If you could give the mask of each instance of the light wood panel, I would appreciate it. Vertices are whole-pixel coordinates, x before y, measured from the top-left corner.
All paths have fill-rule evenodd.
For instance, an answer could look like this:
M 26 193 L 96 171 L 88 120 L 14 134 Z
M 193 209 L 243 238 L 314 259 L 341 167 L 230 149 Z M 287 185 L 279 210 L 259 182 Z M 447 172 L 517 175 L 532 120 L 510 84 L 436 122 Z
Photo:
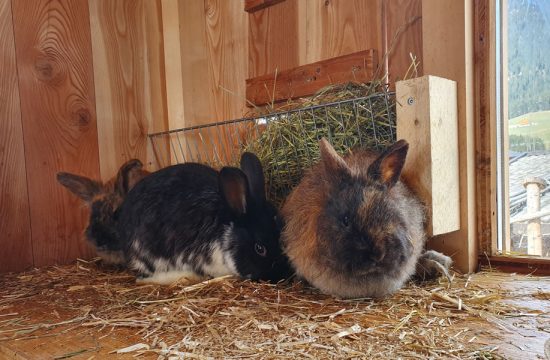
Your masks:
M 410 145 L 403 173 L 409 186 L 413 189 L 426 206 L 428 213 L 427 230 L 428 236 L 443 234 L 458 230 L 460 226 L 460 209 L 457 120 L 457 85 L 455 81 L 433 76 L 425 76 L 417 78 L 396 82 L 397 139 L 406 139 Z
M 13 17 L 25 150 L 33 249 L 35 266 L 71 261 L 80 256 L 90 256 L 92 253 L 81 237 L 86 221 L 86 214 L 77 198 L 56 183 L 55 174 L 61 170 L 98 178 L 99 174 L 97 135 L 91 54 L 88 6 L 86 1 L 56 1 L 39 0 L 31 1 L 13 1 Z
M 381 33 L 383 20 L 382 15 L 382 0 L 331 0 L 327 1 L 315 0 L 307 0 L 306 14 L 300 14 L 299 21 L 306 22 L 306 50 L 305 64 L 314 62 L 369 49 L 376 49 L 379 54 L 383 54 L 382 49 L 383 45 Z
M 385 26 L 386 38 L 385 48 L 383 54 L 387 52 L 387 68 L 390 84 L 394 85 L 396 81 L 404 80 L 412 61 L 410 54 L 417 57 L 418 64 L 417 75 L 422 77 L 423 73 L 422 68 L 423 64 L 422 57 L 422 0 L 386 0 L 384 6 L 384 10 L 386 22 Z M 407 78 L 416 77 L 412 72 Z
M 227 119 L 243 117 L 245 109 L 245 81 L 247 70 L 247 13 L 243 11 L 241 2 L 213 0 L 192 0 L 179 3 L 179 19 L 182 81 L 184 108 L 184 123 L 170 124 L 171 128 L 203 124 Z
M 461 200 L 460 209 L 460 230 L 452 233 L 435 237 L 429 241 L 428 246 L 453 256 L 456 266 L 461 270 L 467 272 L 476 270 L 477 260 L 475 190 L 475 150 L 473 102 L 474 91 L 473 80 L 473 4 L 469 2 L 463 2 L 451 0 L 422 0 L 423 15 L 422 24 L 424 73 L 447 78 L 457 82 L 458 98 L 458 137 Z
M 306 18 L 304 2 L 297 0 L 287 0 L 262 10 L 249 14 L 249 26 L 248 41 L 249 47 L 248 66 L 248 77 L 251 78 L 272 73 L 276 71 L 285 70 L 307 63 L 305 56 L 305 44 Z
M 0 0 L 0 64 L 0 112 L 0 235 L 0 272 L 22 270 L 33 265 L 27 182 L 25 168 L 24 150 L 19 91 L 17 80 L 17 69 L 12 19 L 11 0 Z
M 98 121 L 99 149 L 102 179 L 107 180 L 116 174 L 120 165 L 131 158 L 138 158 L 150 169 L 155 167 L 154 156 L 146 134 L 167 129 L 166 98 L 161 4 L 160 0 L 122 0 L 118 1 L 102 0 L 89 0 L 93 52 L 94 72 Z

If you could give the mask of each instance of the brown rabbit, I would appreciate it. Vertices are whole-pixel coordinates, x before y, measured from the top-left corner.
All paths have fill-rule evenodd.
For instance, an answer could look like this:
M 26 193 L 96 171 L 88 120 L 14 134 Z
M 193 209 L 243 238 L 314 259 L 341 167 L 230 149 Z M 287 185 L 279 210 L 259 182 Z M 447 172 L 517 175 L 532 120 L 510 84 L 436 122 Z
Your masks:
M 86 238 L 95 247 L 98 254 L 106 263 L 115 264 L 123 264 L 125 260 L 116 231 L 116 224 L 117 210 L 127 194 L 143 177 L 147 176 L 149 172 L 143 169 L 143 165 L 140 160 L 132 159 L 123 164 L 114 178 L 105 183 L 69 173 L 61 172 L 57 174 L 57 180 L 74 194 L 78 196 L 90 209 L 89 222 L 85 231 Z
M 409 146 L 406 141 L 400 140 L 380 154 L 365 150 L 356 150 L 343 159 L 325 139 L 320 140 L 321 161 L 309 171 L 287 199 L 283 207 L 282 214 L 286 222 L 282 235 L 282 244 L 297 274 L 325 293 L 343 297 L 380 297 L 396 292 L 415 272 L 415 268 L 422 255 L 426 237 L 424 230 L 425 211 L 422 204 L 400 180 L 400 176 Z M 449 266 L 451 259 L 441 254 L 441 266 Z M 442 263 L 448 259 L 449 263 Z

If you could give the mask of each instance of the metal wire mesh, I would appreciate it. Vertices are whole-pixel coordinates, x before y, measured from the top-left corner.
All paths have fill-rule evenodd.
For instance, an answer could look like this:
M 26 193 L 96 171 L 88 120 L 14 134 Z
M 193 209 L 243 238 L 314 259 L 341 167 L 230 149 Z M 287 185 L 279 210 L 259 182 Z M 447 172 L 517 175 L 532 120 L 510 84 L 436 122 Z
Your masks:
M 368 96 L 316 105 L 285 111 L 263 116 L 252 117 L 167 131 L 149 135 L 159 166 L 163 167 L 173 164 L 187 162 L 197 162 L 207 164 L 215 168 L 227 165 L 237 165 L 242 151 L 251 151 L 256 153 L 262 162 L 268 184 L 268 197 L 276 202 L 280 202 L 299 181 L 304 171 L 318 159 L 318 141 L 325 136 L 341 154 L 357 146 L 375 149 L 381 149 L 395 141 L 395 98 L 393 93 L 385 92 Z

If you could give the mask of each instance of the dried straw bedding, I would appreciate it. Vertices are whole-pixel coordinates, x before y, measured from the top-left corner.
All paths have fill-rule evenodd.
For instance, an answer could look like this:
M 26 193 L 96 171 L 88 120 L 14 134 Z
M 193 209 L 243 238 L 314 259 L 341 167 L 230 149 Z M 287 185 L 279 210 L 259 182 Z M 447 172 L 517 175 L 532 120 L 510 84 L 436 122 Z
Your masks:
M 123 328 L 130 329 L 136 340 L 112 352 L 127 352 L 137 357 L 168 358 L 278 358 L 282 359 L 309 358 L 430 358 L 491 359 L 500 358 L 496 353 L 498 340 L 488 347 L 478 340 L 492 336 L 491 329 L 508 326 L 502 319 L 525 311 L 504 302 L 502 290 L 477 281 L 484 273 L 471 276 L 454 273 L 450 284 L 445 277 L 433 282 L 420 284 L 411 283 L 387 299 L 362 299 L 344 300 L 325 295 L 299 282 L 292 281 L 275 285 L 224 277 L 189 286 L 179 285 L 168 287 L 153 285 L 136 285 L 132 273 L 104 267 L 97 261 L 88 262 L 80 260 L 76 265 L 42 268 L 19 274 L 8 274 L 0 276 L 0 341 L 48 336 L 63 336 L 66 332 L 95 331 L 100 335 L 110 328 L 109 336 L 115 336 Z M 38 318 L 25 313 L 25 304 L 42 307 L 44 316 Z M 62 317 L 53 317 L 57 309 L 64 309 Z
M 289 281 L 275 285 L 224 277 L 189 286 L 178 284 L 168 287 L 153 285 L 136 285 L 133 273 L 105 267 L 97 260 L 90 262 L 79 260 L 75 266 L 48 267 L 18 274 L 8 274 L 0 276 L 0 341 L 62 335 L 70 332 L 95 330 L 100 337 L 109 328 L 115 336 L 123 328 L 132 333 L 137 340 L 123 348 L 111 349 L 114 353 L 127 353 L 137 357 L 168 358 L 266 358 L 290 359 L 303 358 L 420 358 L 495 359 L 498 346 L 488 346 L 478 340 L 492 336 L 486 329 L 508 326 L 501 318 L 524 312 L 503 301 L 502 290 L 476 282 L 483 273 L 471 277 L 453 273 L 451 282 L 445 278 L 422 284 L 410 283 L 391 297 L 383 299 L 360 299 L 344 300 L 325 295 L 297 281 Z M 292 171 L 289 183 L 271 189 L 277 203 L 286 195 L 284 191 L 298 182 L 302 172 L 290 161 L 307 162 L 303 158 L 290 159 L 281 167 L 281 157 L 273 156 L 273 142 L 282 140 L 275 148 L 293 147 L 298 143 L 310 149 L 308 156 L 317 150 L 318 136 L 329 136 L 337 149 L 344 153 L 354 146 L 369 139 L 355 132 L 358 121 L 362 130 L 375 121 L 376 126 L 394 128 L 386 102 L 375 102 L 367 116 L 347 122 L 340 114 L 325 113 L 327 123 L 320 127 L 317 123 L 322 116 L 309 119 L 301 113 L 299 130 L 287 132 L 295 120 L 291 117 L 263 133 L 262 137 L 248 141 L 248 149 L 258 153 L 270 179 L 280 167 Z M 349 85 L 332 91 L 323 92 L 302 106 L 374 93 L 373 86 Z M 394 140 L 390 130 L 387 137 L 379 138 L 377 145 L 384 146 Z M 25 308 L 41 309 L 43 314 L 26 314 Z M 296 136 L 311 131 L 317 132 L 311 137 Z M 318 133 L 319 129 L 331 129 L 328 134 Z

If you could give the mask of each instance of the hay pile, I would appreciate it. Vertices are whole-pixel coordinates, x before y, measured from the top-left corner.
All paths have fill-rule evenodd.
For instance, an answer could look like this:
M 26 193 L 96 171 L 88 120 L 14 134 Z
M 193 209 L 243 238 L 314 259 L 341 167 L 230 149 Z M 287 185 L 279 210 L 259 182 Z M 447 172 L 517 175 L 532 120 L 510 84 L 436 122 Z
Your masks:
M 250 131 L 244 141 L 244 151 L 250 151 L 256 154 L 262 162 L 268 185 L 268 197 L 278 205 L 299 182 L 305 170 L 319 159 L 318 141 L 323 137 L 327 138 L 339 153 L 344 154 L 358 146 L 380 150 L 395 142 L 396 132 L 395 98 L 380 81 L 367 84 L 357 83 L 326 87 L 312 97 L 290 101 L 277 109 L 277 114 L 261 114 L 256 122 L 258 128 Z
M 274 285 L 240 280 L 226 277 L 191 286 L 160 287 L 153 285 L 135 285 L 132 274 L 102 268 L 96 264 L 81 261 L 75 266 L 53 267 L 0 277 L 0 342 L 5 341 L 77 332 L 81 329 L 112 330 L 109 336 L 117 337 L 117 331 L 130 329 L 136 336 L 124 349 L 108 349 L 128 352 L 133 355 L 153 355 L 162 359 L 172 356 L 185 356 L 198 359 L 219 358 L 272 358 L 285 359 L 308 358 L 428 358 L 492 359 L 499 358 L 494 351 L 498 346 L 488 346 L 479 341 L 487 328 L 507 327 L 500 318 L 519 314 L 519 310 L 501 301 L 501 291 L 456 274 L 451 285 L 445 280 L 418 286 L 410 284 L 391 298 L 380 300 L 365 299 L 341 300 L 321 294 L 299 283 Z M 54 319 L 43 323 L 32 320 L 22 311 L 29 302 L 39 305 L 44 314 L 50 314 L 61 308 L 72 311 L 72 317 Z

